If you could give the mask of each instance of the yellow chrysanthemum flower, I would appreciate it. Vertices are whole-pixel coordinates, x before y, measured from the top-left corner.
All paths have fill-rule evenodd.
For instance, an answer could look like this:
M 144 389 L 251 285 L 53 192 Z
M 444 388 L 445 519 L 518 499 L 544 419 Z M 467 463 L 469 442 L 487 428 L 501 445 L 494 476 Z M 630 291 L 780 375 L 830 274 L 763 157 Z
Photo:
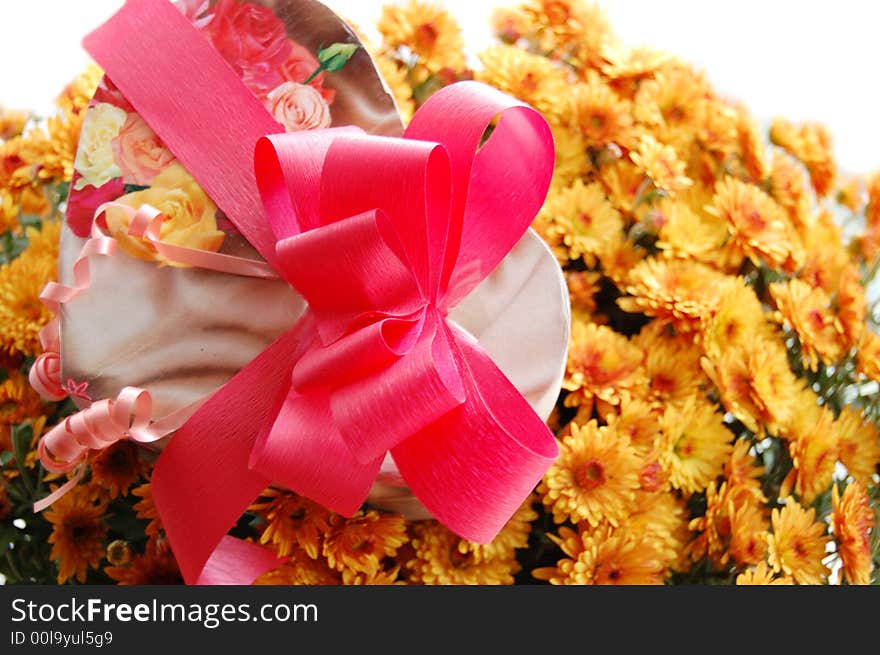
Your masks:
M 368 510 L 348 519 L 334 517 L 332 530 L 323 539 L 323 554 L 330 566 L 340 571 L 347 569 L 370 576 L 374 576 L 379 573 L 383 558 L 394 557 L 401 546 L 407 542 L 406 524 L 402 516 L 393 514 L 381 513 L 375 510 Z
M 788 222 L 786 214 L 778 204 L 758 187 L 728 176 L 717 182 L 712 205 L 708 210 L 727 222 L 731 243 L 758 267 L 765 261 L 770 267 L 793 271 L 803 262 L 803 253 Z
M 880 335 L 871 329 L 866 328 L 863 332 L 857 354 L 857 371 L 872 380 L 880 382 Z
M 737 120 L 736 124 L 737 136 L 739 141 L 741 161 L 751 181 L 756 184 L 762 183 L 770 174 L 770 164 L 763 136 L 756 121 L 745 108 L 741 107 L 736 113 Z
M 732 450 L 733 434 L 724 426 L 722 414 L 718 413 L 714 405 L 693 396 L 679 407 L 671 405 L 666 408 L 661 426 L 664 437 L 660 457 L 661 464 L 669 473 L 671 486 L 689 493 L 701 491 L 720 473 Z
M 803 365 L 816 372 L 820 361 L 831 365 L 843 355 L 843 329 L 839 319 L 831 310 L 831 299 L 820 289 L 811 287 L 800 279 L 793 279 L 786 282 L 778 282 L 770 285 L 770 292 L 778 308 L 778 320 L 790 326 L 800 339 Z
M 32 116 L 32 112 L 26 111 L 9 109 L 0 105 L 0 141 L 8 140 L 21 135 L 25 127 Z
M 638 121 L 648 125 L 657 139 L 662 142 L 669 144 L 680 152 L 685 152 L 691 145 L 697 132 L 696 128 L 703 123 L 707 110 L 708 85 L 704 77 L 685 64 L 673 60 L 664 65 L 656 74 L 655 79 L 644 82 L 639 88 L 636 94 L 634 111 Z
M 574 260 L 583 257 L 588 266 L 595 265 L 596 257 L 615 235 L 619 234 L 623 227 L 623 223 L 617 210 L 609 203 L 601 186 L 597 183 L 584 184 L 581 180 L 576 180 L 570 187 L 551 193 L 542 211 L 562 230 L 563 242 L 568 248 L 570 259 Z
M 789 438 L 789 449 L 792 460 L 793 468 L 783 482 L 779 495 L 785 497 L 793 490 L 804 504 L 809 504 L 831 484 L 838 455 L 838 437 L 834 427 L 834 416 L 828 408 L 822 406 L 817 415 L 804 414 L 796 415 L 790 430 L 784 435 Z
M 737 576 L 735 584 L 738 585 L 791 585 L 795 583 L 788 575 L 779 576 L 775 575 L 774 571 L 764 562 L 759 562 L 756 566 L 741 573 Z
M 556 566 L 535 569 L 532 574 L 536 579 L 546 580 L 555 585 L 637 585 L 662 584 L 664 568 L 661 562 L 662 553 L 657 553 L 655 540 L 639 540 L 625 530 L 616 530 L 606 525 L 594 530 L 583 531 L 579 534 L 565 527 L 560 528 L 558 537 L 549 535 L 568 557 L 559 561 Z
M 815 521 L 815 509 L 806 510 L 798 503 L 790 499 L 782 509 L 773 508 L 771 516 L 772 533 L 768 538 L 768 562 L 776 572 L 783 572 L 791 577 L 799 584 L 822 584 L 827 577 L 827 568 L 822 562 L 826 552 L 825 524 Z
M 57 257 L 44 251 L 32 251 L 26 249 L 21 255 L 0 269 L 0 350 L 17 351 L 29 356 L 38 355 L 41 351 L 38 333 L 52 318 L 51 312 L 41 301 L 39 296 L 47 283 L 57 278 Z
M 848 485 L 841 498 L 837 485 L 832 485 L 832 500 L 833 510 L 831 523 L 837 545 L 837 550 L 842 566 L 843 577 L 851 584 L 864 585 L 870 584 L 870 576 L 872 568 L 871 534 L 876 525 L 875 514 L 864 486 L 857 481 Z
M 644 386 L 645 380 L 641 366 L 643 358 L 643 353 L 625 337 L 605 326 L 575 321 L 572 325 L 572 329 L 563 388 L 570 391 L 565 401 L 567 406 L 589 404 L 596 398 L 615 405 L 638 389 Z
M 331 531 L 330 520 L 331 516 L 328 510 L 308 499 L 293 493 L 273 488 L 267 488 L 249 509 L 264 519 L 267 524 L 260 537 L 260 543 L 273 545 L 281 557 L 288 556 L 298 548 L 303 550 L 310 558 L 315 559 L 319 556 L 324 536 Z
M 807 219 L 810 209 L 812 196 L 808 186 L 806 172 L 800 164 L 784 150 L 773 149 L 771 154 L 770 185 L 770 195 L 777 203 L 785 209 L 792 224 L 796 226 L 802 226 Z
M 652 221 L 658 228 L 658 238 L 656 245 L 666 256 L 687 259 L 691 259 L 711 265 L 716 264 L 726 264 L 723 259 L 727 237 L 727 227 L 723 220 L 711 214 L 701 211 L 693 205 L 682 198 L 682 194 L 675 198 L 663 198 L 653 207 L 649 215 Z
M 789 424 L 799 391 L 797 379 L 789 367 L 785 347 L 779 341 L 758 341 L 746 346 L 722 350 L 719 356 L 703 358 L 701 362 L 705 371 L 717 388 L 724 407 L 753 432 L 761 434 L 766 430 L 774 432 Z
M 690 556 L 695 561 L 707 556 L 718 570 L 724 567 L 732 560 L 740 567 L 763 562 L 766 552 L 766 539 L 769 526 L 765 512 L 751 494 L 740 492 L 738 488 L 726 482 L 718 487 L 714 481 L 706 488 L 706 509 L 704 514 L 691 520 L 689 528 L 699 533 L 690 546 Z
M 831 134 L 823 124 L 807 122 L 798 126 L 782 118 L 776 118 L 770 127 L 770 138 L 772 142 L 788 151 L 806 166 L 814 189 L 819 196 L 826 196 L 833 188 L 836 181 L 837 171 L 833 156 Z
M 418 62 L 431 73 L 436 73 L 444 69 L 459 71 L 465 68 L 464 44 L 459 25 L 449 12 L 438 3 L 410 0 L 404 5 L 385 5 L 376 27 L 382 35 L 384 47 L 392 51 L 404 46 L 418 56 Z
M 513 575 L 519 571 L 521 567 L 514 557 L 501 557 L 488 559 L 477 556 L 474 551 L 462 552 L 459 548 L 460 538 L 436 521 L 424 521 L 415 524 L 411 544 L 415 555 L 405 563 L 409 581 L 428 585 L 439 584 L 494 585 L 513 584 Z
M 711 316 L 718 306 L 719 300 L 715 291 L 725 276 L 701 264 L 687 260 L 670 260 L 658 257 L 651 257 L 640 262 L 629 272 L 628 282 L 623 289 L 630 295 L 619 299 L 618 304 L 625 312 L 643 313 L 671 323 L 680 333 L 698 331 L 705 320 Z
M 637 149 L 630 152 L 630 158 L 636 166 L 643 171 L 656 187 L 672 195 L 691 186 L 694 182 L 686 174 L 685 163 L 679 159 L 674 148 L 659 141 L 651 135 L 644 134 L 640 137 Z
M 15 369 L 8 370 L 6 379 L 0 382 L 0 431 L 7 431 L 10 425 L 24 422 L 29 419 L 37 418 L 45 412 L 47 408 L 37 392 L 30 385 L 27 377 Z M 9 438 L 5 433 L 0 439 L 0 444 L 6 446 L 4 437 Z M 11 448 L 5 448 L 5 450 L 13 450 Z
M 598 150 L 610 144 L 614 144 L 629 148 L 632 144 L 634 134 L 630 103 L 617 95 L 613 89 L 599 79 L 593 78 L 589 82 L 576 84 L 570 91 L 572 107 L 573 122 L 580 131 L 588 147 Z
M 661 435 L 660 428 L 660 421 L 662 414 L 655 405 L 640 398 L 634 398 L 622 402 L 619 408 L 619 414 L 614 417 L 607 417 L 608 421 L 614 420 L 616 430 L 620 433 L 628 436 L 633 447 L 641 454 L 646 454 L 655 448 L 656 442 Z
M 880 432 L 875 424 L 864 417 L 851 406 L 844 406 L 833 426 L 837 436 L 840 459 L 851 476 L 865 486 L 874 485 L 874 476 L 880 463 Z
M 476 73 L 476 79 L 507 93 L 535 107 L 554 125 L 565 123 L 564 117 L 567 112 L 565 100 L 569 92 L 567 75 L 561 68 L 546 58 L 525 51 L 517 47 L 504 45 L 496 45 L 479 54 L 479 58 L 484 68 Z
M 636 495 L 636 507 L 618 529 L 641 540 L 652 540 L 663 568 L 684 571 L 689 567 L 685 549 L 692 534 L 688 526 L 687 513 L 685 506 L 685 501 L 664 490 L 658 491 L 639 491 Z
M 254 585 L 266 586 L 339 585 L 342 581 L 340 574 L 329 566 L 325 558 L 313 558 L 302 549 L 295 548 L 287 555 L 288 559 L 283 565 L 260 576 L 254 581 Z
M 644 367 L 647 384 L 646 398 L 660 408 L 672 404 L 681 404 L 707 386 L 707 380 L 700 366 L 700 351 L 686 335 L 671 336 L 666 328 L 661 322 L 651 322 L 634 338 L 632 343 L 644 351 Z
M 585 521 L 594 527 L 604 520 L 616 526 L 632 511 L 636 492 L 640 485 L 639 477 L 641 461 L 626 435 L 620 434 L 612 425 L 600 427 L 594 419 L 583 426 L 571 425 L 571 435 L 563 437 L 560 447 L 560 455 L 547 472 L 538 488 L 544 505 L 551 509 L 556 523 Z
M 745 439 L 738 439 L 724 468 L 724 475 L 730 488 L 738 494 L 750 495 L 754 500 L 760 503 L 764 503 L 768 500 L 762 490 L 760 479 L 764 472 L 764 467 L 758 464 L 750 442 Z
M 644 190 L 648 180 L 644 172 L 628 159 L 621 157 L 601 166 L 598 171 L 597 176 L 605 189 L 610 202 L 625 215 L 629 215 L 633 210 L 639 194 Z
M 716 358 L 726 351 L 739 348 L 745 348 L 760 341 L 772 341 L 777 338 L 777 331 L 768 319 L 762 304 L 751 287 L 740 277 L 726 279 L 723 284 L 717 286 L 718 304 L 710 319 L 706 322 L 701 335 L 702 346 L 707 355 Z
M 520 9 L 526 22 L 532 28 L 525 36 L 530 37 L 543 51 L 556 53 L 577 68 L 587 70 L 601 64 L 603 48 L 613 37 L 609 23 L 599 7 L 584 0 L 529 0 L 521 5 Z

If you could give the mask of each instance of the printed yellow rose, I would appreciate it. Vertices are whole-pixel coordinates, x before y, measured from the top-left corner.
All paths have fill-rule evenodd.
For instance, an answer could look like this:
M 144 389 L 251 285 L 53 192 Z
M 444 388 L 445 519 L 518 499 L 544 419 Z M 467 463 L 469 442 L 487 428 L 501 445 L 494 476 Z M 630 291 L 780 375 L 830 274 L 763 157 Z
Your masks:
M 74 184 L 74 189 L 79 190 L 88 185 L 99 187 L 111 179 L 121 176 L 122 172 L 115 162 L 112 144 L 113 139 L 117 137 L 121 128 L 125 124 L 127 116 L 125 111 L 109 103 L 99 103 L 87 109 L 74 162 L 74 169 L 81 176 Z
M 210 251 L 217 251 L 223 243 L 224 233 L 217 229 L 216 216 L 217 209 L 215 205 L 194 179 L 180 164 L 175 161 L 156 177 L 152 187 L 124 195 L 117 201 L 136 209 L 147 203 L 163 213 L 163 223 L 160 230 L 160 241 L 172 244 Z M 128 235 L 129 217 L 122 209 L 110 207 L 105 214 L 108 230 L 117 240 L 121 249 L 130 255 L 139 259 L 160 261 L 171 265 L 147 241 Z

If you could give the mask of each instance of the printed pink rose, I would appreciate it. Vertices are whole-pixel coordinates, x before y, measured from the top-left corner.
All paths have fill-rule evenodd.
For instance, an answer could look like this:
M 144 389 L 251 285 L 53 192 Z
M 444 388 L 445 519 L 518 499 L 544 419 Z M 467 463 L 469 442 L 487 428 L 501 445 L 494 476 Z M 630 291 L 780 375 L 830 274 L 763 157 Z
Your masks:
M 205 28 L 213 19 L 213 15 L 210 11 L 210 0 L 177 0 L 175 3 L 177 7 L 190 21 L 194 26 L 201 30 Z
M 270 9 L 252 3 L 235 0 L 221 0 L 215 7 L 213 19 L 207 27 L 207 31 L 216 49 L 241 76 L 245 84 L 260 97 L 264 98 L 269 91 L 284 81 L 280 69 L 290 55 L 292 45 L 286 36 L 284 25 Z
M 287 82 L 304 83 L 320 65 L 317 59 L 307 48 L 293 41 L 291 55 L 280 70 Z M 325 73 L 322 72 L 309 82 L 309 85 L 319 91 L 328 104 L 332 104 L 335 96 L 335 90 L 323 88 Z
M 266 100 L 266 107 L 276 120 L 289 132 L 330 127 L 331 118 L 328 104 L 321 95 L 319 91 L 310 86 L 292 82 L 285 82 L 270 92 Z
M 176 159 L 145 121 L 137 113 L 129 113 L 119 133 L 111 142 L 115 161 L 122 172 L 126 183 L 141 185 L 150 185 L 159 173 Z
M 103 203 L 115 200 L 124 193 L 124 184 L 122 178 L 116 177 L 99 187 L 88 185 L 79 190 L 74 189 L 76 180 L 80 177 L 76 172 L 67 201 L 67 205 L 65 214 L 67 223 L 72 232 L 78 236 L 84 238 L 89 236 L 94 218 L 94 211 Z

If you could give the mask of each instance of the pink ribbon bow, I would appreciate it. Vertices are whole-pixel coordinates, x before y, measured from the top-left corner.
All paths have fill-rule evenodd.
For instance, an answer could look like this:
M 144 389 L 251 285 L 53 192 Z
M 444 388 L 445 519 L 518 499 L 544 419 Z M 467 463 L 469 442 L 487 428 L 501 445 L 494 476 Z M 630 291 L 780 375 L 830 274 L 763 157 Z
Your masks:
M 536 111 L 484 85 L 466 81 L 438 91 L 417 113 L 402 138 L 368 136 L 356 127 L 277 135 L 278 125 L 267 130 L 267 114 L 198 32 L 165 3 L 131 0 L 110 22 L 86 40 L 87 48 L 137 109 L 255 247 L 310 304 L 303 318 L 221 388 L 181 427 L 160 457 L 152 476 L 153 496 L 180 568 L 187 582 L 247 582 L 276 561 L 224 535 L 267 484 L 278 483 L 348 516 L 363 503 L 388 451 L 411 490 L 435 517 L 462 537 L 485 544 L 493 538 L 532 490 L 558 453 L 552 433 L 474 339 L 447 319 L 448 311 L 493 270 L 523 235 L 545 198 L 554 163 L 553 141 L 548 125 Z M 223 110 L 199 97 L 202 84 L 223 90 Z M 256 144 L 253 169 L 243 165 L 241 138 Z M 162 30 L 162 49 L 151 47 L 150 30 Z M 215 136 L 232 119 L 231 142 Z M 251 201 L 258 191 L 266 212 L 263 219 Z M 166 92 L 178 93 L 173 104 L 155 99 Z

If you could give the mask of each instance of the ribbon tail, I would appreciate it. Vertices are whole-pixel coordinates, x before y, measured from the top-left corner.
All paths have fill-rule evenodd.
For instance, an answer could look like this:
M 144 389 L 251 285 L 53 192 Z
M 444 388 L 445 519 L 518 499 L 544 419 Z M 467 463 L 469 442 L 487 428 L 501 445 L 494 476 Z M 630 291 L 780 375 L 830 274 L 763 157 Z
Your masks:
M 284 560 L 279 558 L 269 549 L 225 534 L 206 563 L 196 583 L 200 585 L 234 585 L 249 584 L 261 575 L 281 565 Z
M 289 384 L 290 368 L 297 357 L 303 337 L 312 321 L 304 319 L 272 344 L 211 397 L 174 436 L 157 461 L 151 480 L 153 498 L 185 581 L 190 584 L 199 580 L 207 563 L 230 528 L 270 481 L 248 468 L 248 458 L 260 431 L 267 429 L 284 396 L 285 385 Z M 245 580 L 249 572 L 248 557 L 238 564 L 242 575 L 236 582 L 247 584 L 253 580 Z M 252 552 L 242 549 L 218 553 L 219 563 L 228 554 Z
M 490 543 L 531 492 L 557 456 L 558 448 L 552 433 L 517 390 L 479 346 L 468 338 L 454 332 L 457 355 L 461 358 L 462 377 L 468 391 L 465 403 L 395 447 L 391 452 L 399 471 L 416 496 L 439 521 L 465 539 L 483 544 Z

